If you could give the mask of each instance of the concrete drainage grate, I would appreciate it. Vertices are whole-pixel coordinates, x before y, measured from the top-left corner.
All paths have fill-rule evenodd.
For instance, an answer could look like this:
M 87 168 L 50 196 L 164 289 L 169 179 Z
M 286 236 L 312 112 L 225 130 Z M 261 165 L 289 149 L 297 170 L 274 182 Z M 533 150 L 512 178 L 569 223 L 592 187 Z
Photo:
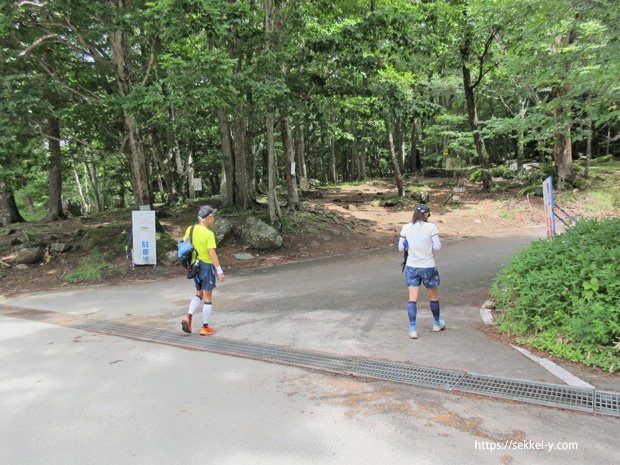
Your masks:
M 586 411 L 593 411 L 594 405 L 594 390 L 574 387 L 521 380 L 480 375 L 467 373 L 460 381 L 455 389 L 460 391 L 493 396 L 533 403 Z
M 232 340 L 219 337 L 200 337 L 167 330 L 152 330 L 144 327 L 115 322 L 83 319 L 75 316 L 44 310 L 28 309 L 0 304 L 0 310 L 3 315 L 60 325 L 76 329 L 185 348 L 267 361 L 342 374 L 379 379 L 413 385 L 478 394 L 493 397 L 567 409 L 593 412 L 620 417 L 620 393 L 610 392 L 522 380 L 489 376 L 395 362 L 340 355 L 253 342 Z
M 364 360 L 359 365 L 354 368 L 353 374 L 391 381 L 422 386 L 440 388 L 449 390 L 453 389 L 464 375 L 464 373 L 435 368 L 417 366 L 400 363 L 378 360 Z
M 595 396 L 594 411 L 611 415 L 620 416 L 620 393 L 600 391 L 596 391 Z
M 609 415 L 620 416 L 620 393 L 606 392 L 568 386 L 489 376 L 381 360 L 364 359 L 359 357 L 345 356 L 260 343 L 231 340 L 218 337 L 194 337 L 180 333 L 163 330 L 149 330 L 141 327 L 120 323 L 91 320 L 75 320 L 64 324 L 72 328 L 186 348 L 267 361 L 342 374 L 378 379 L 412 385 L 458 391 L 567 409 L 601 413 Z

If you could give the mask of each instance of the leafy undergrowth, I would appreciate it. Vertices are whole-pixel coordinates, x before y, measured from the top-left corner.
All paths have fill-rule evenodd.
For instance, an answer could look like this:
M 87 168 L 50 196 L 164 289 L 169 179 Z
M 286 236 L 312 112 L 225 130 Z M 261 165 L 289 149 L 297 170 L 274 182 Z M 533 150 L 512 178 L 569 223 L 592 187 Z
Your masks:
M 106 270 L 110 266 L 104 259 L 100 252 L 96 248 L 87 256 L 80 260 L 79 267 L 75 270 L 69 273 L 64 277 L 64 281 L 68 283 L 73 283 L 95 281 L 100 281 L 102 278 L 102 272 Z
M 539 240 L 515 255 L 494 281 L 491 293 L 501 314 L 498 323 L 499 331 L 517 336 L 517 341 L 538 349 L 545 350 L 556 356 L 614 372 L 620 368 L 620 218 L 601 220 L 584 220 L 552 240 Z

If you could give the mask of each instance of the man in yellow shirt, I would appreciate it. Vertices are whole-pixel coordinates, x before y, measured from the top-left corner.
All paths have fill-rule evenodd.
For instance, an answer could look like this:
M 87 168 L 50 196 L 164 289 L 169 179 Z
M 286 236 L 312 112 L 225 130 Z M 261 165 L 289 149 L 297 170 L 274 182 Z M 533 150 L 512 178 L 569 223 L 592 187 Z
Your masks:
M 215 214 L 217 210 L 206 205 L 200 208 L 198 214 L 198 223 L 194 227 L 192 234 L 192 242 L 194 249 L 191 264 L 198 262 L 199 270 L 194 279 L 197 292 L 190 302 L 189 309 L 182 321 L 182 330 L 187 333 L 192 333 L 192 319 L 195 311 L 203 302 L 203 325 L 199 334 L 205 336 L 214 334 L 215 330 L 208 322 L 212 311 L 212 292 L 215 287 L 216 274 L 220 282 L 224 282 L 224 275 L 217 256 L 215 235 L 211 229 L 215 222 Z M 189 237 L 191 226 L 185 232 L 184 241 Z

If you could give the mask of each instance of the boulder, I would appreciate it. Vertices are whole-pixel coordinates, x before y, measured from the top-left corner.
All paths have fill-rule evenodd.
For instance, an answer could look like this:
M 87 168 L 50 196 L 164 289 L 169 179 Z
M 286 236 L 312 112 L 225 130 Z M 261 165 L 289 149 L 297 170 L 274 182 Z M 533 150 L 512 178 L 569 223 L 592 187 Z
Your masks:
M 171 251 L 165 252 L 158 256 L 158 260 L 159 264 L 163 265 L 168 266 L 179 264 L 180 264 L 176 249 Z
M 18 252 L 14 262 L 19 265 L 20 264 L 25 264 L 25 265 L 37 263 L 42 259 L 43 255 L 41 248 L 23 248 Z
M 251 248 L 264 250 L 277 249 L 281 247 L 283 243 L 282 236 L 272 227 L 260 220 L 254 217 L 248 217 L 242 226 L 241 238 L 244 244 Z
M 416 191 L 411 193 L 411 198 L 418 202 L 426 204 L 428 203 L 430 199 L 430 194 L 426 191 L 422 190 L 420 191 Z
M 72 247 L 71 245 L 63 243 L 53 243 L 51 244 L 50 245 L 50 252 L 55 253 L 63 253 L 71 251 Z
M 226 218 L 218 217 L 213 227 L 212 226 L 212 231 L 215 233 L 217 246 L 219 245 L 228 238 L 231 234 L 233 230 L 233 225 L 231 221 Z

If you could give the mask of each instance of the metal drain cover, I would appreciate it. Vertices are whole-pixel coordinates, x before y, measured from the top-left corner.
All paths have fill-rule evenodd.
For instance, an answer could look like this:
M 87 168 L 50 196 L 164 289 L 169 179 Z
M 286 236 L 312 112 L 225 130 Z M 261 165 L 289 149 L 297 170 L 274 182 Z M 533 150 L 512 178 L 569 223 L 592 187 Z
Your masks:
M 76 329 L 195 350 L 199 350 L 296 366 L 335 373 L 391 381 L 411 385 L 472 393 L 486 396 L 574 410 L 593 412 L 607 415 L 620 416 L 620 393 L 581 388 L 516 379 L 497 377 L 389 361 L 334 354 L 275 345 L 215 337 L 201 337 L 160 329 L 150 330 L 143 327 L 117 322 L 86 319 L 76 316 L 43 310 L 29 309 L 0 304 L 0 311 L 3 315 L 53 324 Z

